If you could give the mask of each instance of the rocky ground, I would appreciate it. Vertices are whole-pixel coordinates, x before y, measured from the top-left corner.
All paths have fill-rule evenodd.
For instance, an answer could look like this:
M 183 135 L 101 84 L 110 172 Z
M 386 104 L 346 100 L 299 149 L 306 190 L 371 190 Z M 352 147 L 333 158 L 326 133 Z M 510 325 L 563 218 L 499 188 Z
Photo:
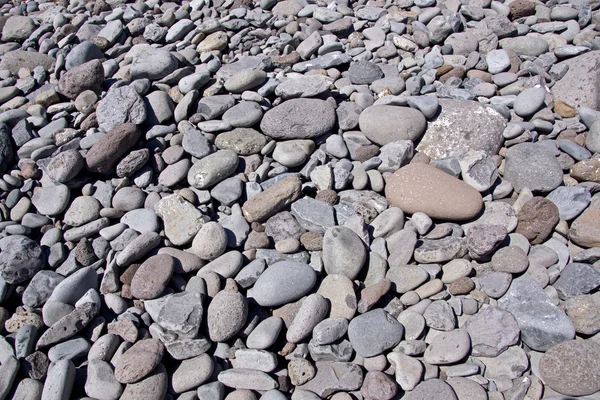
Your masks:
M 597 1 L 577 0 L 369 0 L 193 0 L 189 2 L 104 0 L 8 1 L 0 3 L 0 399 L 198 400 L 392 400 L 477 400 L 600 399 L 600 130 L 600 13 Z

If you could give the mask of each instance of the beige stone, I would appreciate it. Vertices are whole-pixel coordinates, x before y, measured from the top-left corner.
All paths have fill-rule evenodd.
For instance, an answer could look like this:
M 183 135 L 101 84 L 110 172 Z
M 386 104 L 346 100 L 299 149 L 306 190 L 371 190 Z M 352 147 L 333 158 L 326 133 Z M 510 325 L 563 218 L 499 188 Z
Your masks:
M 465 183 L 434 167 L 426 164 L 410 164 L 401 168 L 388 178 L 385 194 L 390 205 L 398 207 L 406 213 L 411 214 L 422 211 L 432 218 L 453 221 L 460 221 L 472 219 L 481 211 L 483 205 L 482 198 L 478 191 Z
M 300 179 L 295 176 L 291 176 L 285 178 L 271 186 L 263 192 L 247 201 L 242 208 L 243 213 L 248 222 L 262 221 L 273 215 L 298 198 L 301 192 L 302 185 Z

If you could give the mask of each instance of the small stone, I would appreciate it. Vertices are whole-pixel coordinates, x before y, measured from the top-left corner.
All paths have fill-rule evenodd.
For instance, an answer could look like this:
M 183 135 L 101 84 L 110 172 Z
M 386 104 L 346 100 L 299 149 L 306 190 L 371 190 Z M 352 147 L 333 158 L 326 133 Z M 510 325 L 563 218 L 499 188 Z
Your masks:
M 174 272 L 175 264 L 173 257 L 165 254 L 150 257 L 138 268 L 131 282 L 130 287 L 131 293 L 135 298 L 142 299 L 152 299 L 158 297 L 164 290 L 168 284 Z
M 316 282 L 316 275 L 313 269 L 309 265 L 293 261 L 281 261 L 273 264 L 262 273 L 256 282 L 253 288 L 253 296 L 257 303 L 264 307 L 276 307 L 299 299 L 311 290 Z
M 518 193 L 526 187 L 532 191 L 546 192 L 550 192 L 562 184 L 563 177 L 562 168 L 552 153 L 544 147 L 538 144 L 530 143 L 521 143 L 509 148 L 506 155 L 506 162 L 504 170 L 504 178 L 510 182 Z
M 326 101 L 315 99 L 291 99 L 273 108 L 266 112 L 261 122 L 260 127 L 263 133 L 275 139 L 307 139 L 316 137 L 324 134 L 330 131 L 335 123 L 336 119 L 335 111 L 332 105 Z M 305 118 L 310 115 L 310 119 Z
M 163 355 L 164 348 L 161 342 L 155 339 L 145 339 L 137 342 L 117 359 L 115 366 L 115 376 L 118 381 L 122 383 L 135 383 L 145 378 L 159 365 Z
M 246 299 L 243 295 L 239 293 L 236 283 L 233 279 L 228 279 L 224 290 L 220 292 L 214 297 L 209 306 L 207 312 L 207 319 L 208 333 L 211 340 L 217 342 L 224 342 L 237 334 L 244 327 L 248 313 L 248 304 Z
M 518 213 L 518 224 L 515 232 L 523 235 L 533 244 L 543 243 L 551 234 L 554 228 L 559 221 L 559 210 L 552 202 L 542 197 L 536 197 L 526 202 Z
M 326 230 L 323 240 L 323 261 L 324 267 L 328 274 L 339 274 L 344 275 L 351 279 L 355 278 L 361 270 L 366 260 L 366 251 L 363 243 L 358 235 L 348 228 L 342 227 L 336 227 Z
M 471 347 L 471 340 L 467 331 L 462 329 L 456 329 L 451 331 L 441 333 L 433 337 L 431 342 L 424 353 L 424 361 L 433 365 L 442 365 L 455 363 L 463 359 L 469 354 Z

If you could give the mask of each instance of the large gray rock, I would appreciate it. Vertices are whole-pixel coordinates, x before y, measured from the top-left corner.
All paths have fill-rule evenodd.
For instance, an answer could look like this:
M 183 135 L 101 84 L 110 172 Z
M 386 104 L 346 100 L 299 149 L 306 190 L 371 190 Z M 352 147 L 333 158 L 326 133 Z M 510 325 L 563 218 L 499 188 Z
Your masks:
M 129 122 L 135 124 L 141 124 L 146 120 L 147 114 L 146 107 L 144 102 L 135 89 L 129 86 L 122 86 L 122 87 L 111 89 L 104 98 L 98 104 L 96 114 L 99 126 L 106 132 L 124 123 Z
M 502 134 L 506 125 L 506 121 L 502 115 L 492 108 L 474 101 L 449 99 L 439 99 L 441 110 L 437 116 L 428 122 L 427 129 L 417 148 L 418 151 L 423 152 L 433 159 L 445 158 L 453 154 L 461 154 L 471 150 L 482 150 L 491 155 L 497 154 L 504 141 Z M 470 116 L 465 119 L 465 115 Z
M 600 51 L 593 51 L 569 59 L 558 64 L 558 66 L 567 66 L 568 70 L 562 79 L 556 82 L 552 89 L 555 100 L 560 100 L 574 108 L 578 108 L 583 105 L 597 110 L 600 106 L 600 76 L 598 72 L 600 69 Z
M 41 248 L 38 243 L 25 236 L 17 235 L 9 236 L 0 240 L 0 275 L 8 284 L 17 284 L 29 280 L 40 270 L 44 267 L 45 263 L 44 255 Z
M 505 295 L 498 300 L 498 306 L 512 313 L 517 320 L 521 331 L 521 340 L 531 348 L 538 351 L 545 351 L 557 344 L 575 338 L 575 328 L 572 322 L 563 311 L 556 306 L 536 281 L 528 277 L 521 277 L 512 281 L 511 285 Z
M 260 127 L 263 133 L 275 139 L 305 139 L 317 137 L 330 131 L 334 126 L 336 119 L 335 110 L 331 103 L 323 100 L 313 99 L 293 99 L 284 102 L 266 112 L 261 122 Z
M 504 178 L 512 184 L 516 191 L 520 192 L 523 188 L 528 188 L 533 191 L 545 192 L 549 192 L 555 189 L 562 184 L 563 178 L 563 174 L 562 169 L 559 163 L 552 153 L 545 147 L 538 144 L 530 143 L 522 143 L 512 147 L 507 151 L 504 172 Z

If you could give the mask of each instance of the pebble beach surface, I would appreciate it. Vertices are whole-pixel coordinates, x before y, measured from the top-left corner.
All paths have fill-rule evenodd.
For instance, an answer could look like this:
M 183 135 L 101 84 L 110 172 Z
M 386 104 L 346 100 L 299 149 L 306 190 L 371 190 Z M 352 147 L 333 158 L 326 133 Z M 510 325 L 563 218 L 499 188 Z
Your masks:
M 600 28 L 600 3 L 596 0 L 176 0 L 0 1 L 0 400 L 165 400 L 535 400 L 600 399 Z

